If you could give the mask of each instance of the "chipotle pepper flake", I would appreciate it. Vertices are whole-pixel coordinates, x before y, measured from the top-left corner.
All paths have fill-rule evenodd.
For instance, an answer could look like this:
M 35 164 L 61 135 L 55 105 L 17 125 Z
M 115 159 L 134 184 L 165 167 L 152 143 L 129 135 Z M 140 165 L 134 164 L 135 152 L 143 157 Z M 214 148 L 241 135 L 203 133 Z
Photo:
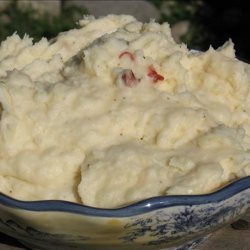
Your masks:
M 127 51 L 124 51 L 126 52 L 122 52 L 119 56 L 119 60 L 120 59 L 124 56 L 128 56 L 129 57 L 131 61 L 135 61 L 135 58 L 133 54 Z
M 152 78 L 154 83 L 155 83 L 159 81 L 163 81 L 164 79 L 164 77 L 156 72 L 155 67 L 154 69 L 153 65 L 151 65 L 148 67 L 148 71 L 147 75 L 151 78 Z
M 132 87 L 138 84 L 139 83 L 132 70 L 130 69 L 126 69 L 122 71 L 122 75 L 121 77 L 125 86 L 130 87 Z

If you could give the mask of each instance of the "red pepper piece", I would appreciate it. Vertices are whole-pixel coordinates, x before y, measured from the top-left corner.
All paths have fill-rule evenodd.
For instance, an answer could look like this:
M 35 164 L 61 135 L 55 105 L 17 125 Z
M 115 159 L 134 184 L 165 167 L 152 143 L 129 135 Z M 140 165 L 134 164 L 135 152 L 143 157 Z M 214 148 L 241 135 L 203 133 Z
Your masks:
M 153 65 L 151 65 L 148 67 L 148 71 L 147 75 L 151 78 L 152 78 L 154 83 L 157 83 L 159 81 L 163 81 L 164 79 L 164 77 L 156 72 L 155 67 L 154 69 Z
M 130 87 L 132 87 L 138 84 L 139 82 L 135 76 L 132 70 L 130 69 L 125 69 L 124 71 L 123 69 L 122 75 L 121 77 L 123 81 L 125 86 Z
M 129 57 L 131 61 L 135 61 L 135 58 L 133 54 L 127 51 L 124 51 L 126 52 L 122 52 L 119 56 L 119 60 L 120 59 L 124 56 L 128 56 Z

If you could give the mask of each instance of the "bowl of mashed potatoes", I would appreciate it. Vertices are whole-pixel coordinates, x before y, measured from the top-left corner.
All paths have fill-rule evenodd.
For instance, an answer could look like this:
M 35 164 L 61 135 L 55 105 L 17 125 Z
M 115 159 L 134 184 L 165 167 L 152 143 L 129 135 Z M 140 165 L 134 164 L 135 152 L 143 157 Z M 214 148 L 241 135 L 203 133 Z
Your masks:
M 168 23 L 159 24 L 154 21 L 143 23 L 128 15 L 110 15 L 97 19 L 89 15 L 79 22 L 79 28 L 58 34 L 51 42 L 44 38 L 35 44 L 27 34 L 22 39 L 15 33 L 0 44 L 0 99 L 1 109 L 0 132 L 0 230 L 35 248 L 52 249 L 55 245 L 67 249 L 85 248 L 90 249 L 157 249 L 176 246 L 202 236 L 238 218 L 249 207 L 250 197 L 250 65 L 235 58 L 234 43 L 230 40 L 216 50 L 211 47 L 205 52 L 190 51 L 185 44 L 174 43 Z

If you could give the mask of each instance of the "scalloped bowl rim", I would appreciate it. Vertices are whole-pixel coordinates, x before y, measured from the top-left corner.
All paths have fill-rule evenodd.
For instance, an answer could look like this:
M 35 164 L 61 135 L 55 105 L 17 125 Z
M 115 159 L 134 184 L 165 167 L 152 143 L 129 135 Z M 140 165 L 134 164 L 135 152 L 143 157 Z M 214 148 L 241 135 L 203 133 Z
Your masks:
M 87 216 L 106 217 L 128 217 L 142 214 L 169 207 L 178 206 L 189 206 L 213 203 L 219 202 L 229 198 L 241 192 L 250 188 L 250 176 L 247 176 L 234 181 L 218 190 L 214 192 L 206 194 L 198 195 L 175 195 L 159 196 L 150 198 L 125 206 L 118 208 L 107 209 L 105 208 L 97 208 L 84 205 L 72 202 L 60 200 L 49 200 L 27 201 L 23 201 L 12 198 L 4 194 L 0 193 L 0 204 L 8 207 L 36 212 L 66 212 L 75 214 L 79 214 Z

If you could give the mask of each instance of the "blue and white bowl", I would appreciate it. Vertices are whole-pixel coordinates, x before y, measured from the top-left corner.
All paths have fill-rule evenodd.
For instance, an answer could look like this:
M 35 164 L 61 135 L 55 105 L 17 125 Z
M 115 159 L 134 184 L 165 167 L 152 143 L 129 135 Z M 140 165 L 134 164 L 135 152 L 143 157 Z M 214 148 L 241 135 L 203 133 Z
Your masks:
M 236 181 L 214 193 L 203 195 L 164 196 L 152 198 L 118 209 L 100 209 L 63 201 L 36 201 L 32 202 L 18 201 L 0 193 L 0 231 L 13 237 L 31 248 L 38 249 L 61 249 L 114 250 L 132 250 L 163 249 L 176 247 L 200 238 L 236 220 L 243 215 L 250 206 L 250 176 Z

